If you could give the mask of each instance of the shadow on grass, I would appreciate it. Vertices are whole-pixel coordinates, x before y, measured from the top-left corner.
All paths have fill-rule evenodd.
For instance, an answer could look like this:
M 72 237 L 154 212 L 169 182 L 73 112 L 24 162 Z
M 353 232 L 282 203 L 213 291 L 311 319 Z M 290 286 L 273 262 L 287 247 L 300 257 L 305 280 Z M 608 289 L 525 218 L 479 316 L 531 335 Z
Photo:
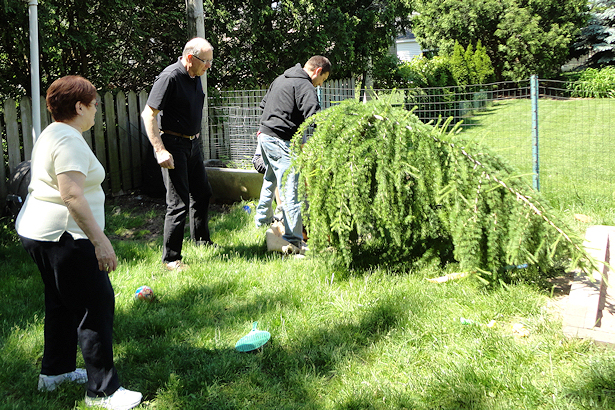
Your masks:
M 306 330 L 282 345 L 274 334 L 262 350 L 252 354 L 237 352 L 221 335 L 235 332 L 239 325 L 251 321 L 273 309 L 295 309 L 300 302 L 289 292 L 264 294 L 254 301 L 229 307 L 225 305 L 225 296 L 232 295 L 236 285 L 232 281 L 214 286 L 201 286 L 188 289 L 172 297 L 164 297 L 160 302 L 147 305 L 136 303 L 128 309 L 116 313 L 117 366 L 128 387 L 142 391 L 146 399 L 155 400 L 157 405 L 166 408 L 240 409 L 248 408 L 279 409 L 318 408 L 320 401 L 312 384 L 319 383 L 335 374 L 337 365 L 349 356 L 354 356 L 371 347 L 407 318 L 401 295 L 381 300 L 361 313 L 360 317 L 346 318 L 337 323 L 327 322 Z
M 591 363 L 590 367 L 584 372 L 587 376 L 583 379 L 578 379 L 574 381 L 574 385 L 568 387 L 566 396 L 574 403 L 578 403 L 583 408 L 599 408 L 610 409 L 615 408 L 615 359 L 611 358 L 609 359 L 602 359 Z
M 10 323 L 13 327 L 26 328 L 32 321 L 33 316 L 44 316 L 44 287 L 38 270 L 36 266 L 18 241 L 9 245 L 3 245 L 0 255 L 0 294 L 4 303 L 0 303 L 0 320 L 5 322 L 2 326 L 3 334 L 7 329 L 6 325 Z

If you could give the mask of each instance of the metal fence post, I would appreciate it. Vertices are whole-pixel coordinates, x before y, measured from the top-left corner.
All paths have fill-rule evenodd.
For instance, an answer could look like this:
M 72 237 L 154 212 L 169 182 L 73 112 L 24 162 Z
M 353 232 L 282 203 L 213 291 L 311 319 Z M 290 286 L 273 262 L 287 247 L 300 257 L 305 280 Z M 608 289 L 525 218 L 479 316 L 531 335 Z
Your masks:
M 540 191 L 539 164 L 539 141 L 538 118 L 538 105 L 539 85 L 539 81 L 537 75 L 532 75 L 530 83 L 532 115 L 532 145 L 533 167 L 533 188 L 538 191 Z

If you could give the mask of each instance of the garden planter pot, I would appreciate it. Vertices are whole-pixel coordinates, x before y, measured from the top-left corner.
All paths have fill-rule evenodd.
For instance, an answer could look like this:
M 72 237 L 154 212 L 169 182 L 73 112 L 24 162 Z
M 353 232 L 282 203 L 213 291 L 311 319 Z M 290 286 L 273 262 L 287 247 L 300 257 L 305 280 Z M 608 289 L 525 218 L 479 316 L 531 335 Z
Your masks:
M 263 179 L 263 175 L 254 170 L 250 170 L 230 168 L 206 167 L 208 177 L 213 193 L 213 198 L 228 201 L 237 201 L 255 199 L 259 198 Z

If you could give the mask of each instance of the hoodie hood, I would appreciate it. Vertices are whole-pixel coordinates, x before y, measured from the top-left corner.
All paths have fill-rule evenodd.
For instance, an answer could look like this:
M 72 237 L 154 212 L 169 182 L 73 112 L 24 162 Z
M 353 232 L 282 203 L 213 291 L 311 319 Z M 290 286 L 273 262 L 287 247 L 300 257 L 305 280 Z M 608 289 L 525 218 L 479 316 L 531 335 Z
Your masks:
M 311 79 L 307 72 L 305 71 L 301 65 L 301 64 L 297 63 L 296 65 L 286 70 L 283 75 L 287 78 L 303 78 L 308 79 L 311 83 Z
M 320 106 L 315 88 L 309 75 L 300 64 L 296 64 L 274 80 L 260 105 L 263 110 L 259 131 L 267 135 L 276 137 L 286 141 L 290 141 L 302 122 L 320 110 Z

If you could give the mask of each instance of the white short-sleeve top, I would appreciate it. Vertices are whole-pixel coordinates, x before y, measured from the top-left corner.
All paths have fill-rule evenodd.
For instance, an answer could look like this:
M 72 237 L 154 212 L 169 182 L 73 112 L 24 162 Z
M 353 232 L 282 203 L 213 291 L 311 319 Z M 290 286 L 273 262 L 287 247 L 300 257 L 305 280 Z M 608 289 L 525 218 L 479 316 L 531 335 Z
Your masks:
M 105 194 L 101 186 L 105 176 L 104 169 L 78 130 L 62 122 L 54 122 L 41 133 L 33 148 L 31 166 L 31 179 L 26 200 L 16 220 L 16 230 L 19 235 L 34 240 L 57 242 L 65 231 L 77 239 L 88 238 L 70 215 L 68 209 L 60 195 L 57 175 L 69 171 L 77 171 L 85 175 L 84 195 L 99 226 L 103 229 L 105 224 L 104 209 Z

